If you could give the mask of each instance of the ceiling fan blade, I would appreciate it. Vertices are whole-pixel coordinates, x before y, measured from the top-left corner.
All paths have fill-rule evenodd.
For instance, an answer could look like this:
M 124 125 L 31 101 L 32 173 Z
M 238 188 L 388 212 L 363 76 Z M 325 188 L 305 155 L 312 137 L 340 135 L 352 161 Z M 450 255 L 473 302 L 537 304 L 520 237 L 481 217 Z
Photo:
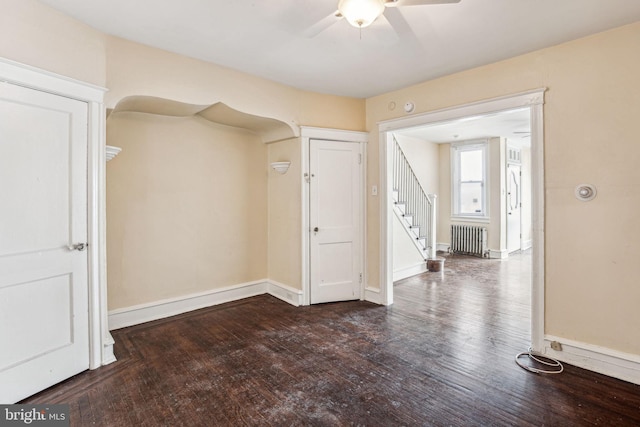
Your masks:
M 333 25 L 338 22 L 343 18 L 341 14 L 337 11 L 336 11 L 322 19 L 311 26 L 302 31 L 301 36 L 308 38 L 313 38 Z
M 375 38 L 377 46 L 383 46 L 388 47 L 393 46 L 400 41 L 400 34 L 395 29 L 385 14 L 383 14 L 368 27 L 363 32 L 362 38 L 366 40 L 370 37 Z
M 412 28 L 399 10 L 395 9 L 392 9 L 385 11 L 384 16 L 400 39 L 409 44 L 419 51 L 423 50 L 422 44 L 415 34 Z
M 458 3 L 462 0 L 389 0 L 385 2 L 385 7 L 394 7 L 415 6 L 424 5 L 445 4 L 449 4 Z
M 400 11 L 399 12 L 397 9 L 385 11 L 384 16 L 391 25 L 395 31 L 400 37 L 406 34 L 413 34 L 412 30 L 408 23 Z

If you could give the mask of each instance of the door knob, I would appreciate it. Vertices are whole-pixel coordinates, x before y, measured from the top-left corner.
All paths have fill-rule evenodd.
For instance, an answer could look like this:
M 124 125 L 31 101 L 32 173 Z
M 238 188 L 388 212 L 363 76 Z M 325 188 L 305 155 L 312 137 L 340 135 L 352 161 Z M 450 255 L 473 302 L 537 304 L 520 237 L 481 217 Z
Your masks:
M 320 228 L 316 227 L 312 230 L 316 233 L 320 230 L 318 229 Z
M 71 250 L 84 251 L 88 245 L 88 243 L 77 243 L 67 247 L 69 248 L 67 249 Z

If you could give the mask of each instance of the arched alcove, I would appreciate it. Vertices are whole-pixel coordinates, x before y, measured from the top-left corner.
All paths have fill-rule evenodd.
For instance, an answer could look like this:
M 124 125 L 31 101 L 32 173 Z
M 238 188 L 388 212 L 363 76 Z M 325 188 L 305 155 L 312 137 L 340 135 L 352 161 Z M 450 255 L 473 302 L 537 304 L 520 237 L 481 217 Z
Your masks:
M 259 116 L 236 110 L 221 102 L 217 102 L 207 105 L 197 105 L 151 96 L 130 96 L 120 100 L 110 114 L 114 114 L 126 112 L 135 112 L 177 117 L 199 116 L 211 122 L 247 130 L 259 136 L 263 143 L 275 142 L 300 136 L 300 130 L 298 126 L 274 118 Z
M 197 105 L 148 96 L 131 96 L 121 100 L 109 114 L 107 121 L 107 145 L 123 148 L 122 153 L 107 165 L 107 177 L 109 308 L 111 312 L 192 296 L 263 282 L 268 277 L 270 213 L 289 228 L 290 218 L 269 206 L 268 195 L 299 184 L 298 174 L 281 175 L 271 169 L 270 162 L 295 160 L 294 170 L 298 170 L 297 154 L 299 128 L 274 118 L 262 117 L 238 111 L 220 102 L 208 105 Z M 289 240 L 279 224 L 277 234 Z M 283 199 L 291 198 L 292 194 L 282 194 Z

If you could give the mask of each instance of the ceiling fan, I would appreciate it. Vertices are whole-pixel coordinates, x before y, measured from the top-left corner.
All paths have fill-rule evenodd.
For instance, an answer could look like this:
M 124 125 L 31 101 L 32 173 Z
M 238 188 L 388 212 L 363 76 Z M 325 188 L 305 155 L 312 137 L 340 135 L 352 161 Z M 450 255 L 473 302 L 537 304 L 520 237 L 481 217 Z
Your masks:
M 408 28 L 406 21 L 397 13 L 390 13 L 393 11 L 388 9 L 394 9 L 407 6 L 416 6 L 459 3 L 462 0 L 338 0 L 338 9 L 333 13 L 318 21 L 313 25 L 305 29 L 302 34 L 309 38 L 314 37 L 344 18 L 353 26 L 360 29 L 364 28 L 370 25 L 387 12 L 385 17 L 394 28 L 398 34 L 406 33 Z
M 368 26 L 384 13 L 385 8 L 392 7 L 417 6 L 421 5 L 444 4 L 457 3 L 461 0 L 339 0 L 338 5 L 338 9 L 335 16 L 339 18 L 343 17 L 353 26 L 359 28 L 363 28 Z

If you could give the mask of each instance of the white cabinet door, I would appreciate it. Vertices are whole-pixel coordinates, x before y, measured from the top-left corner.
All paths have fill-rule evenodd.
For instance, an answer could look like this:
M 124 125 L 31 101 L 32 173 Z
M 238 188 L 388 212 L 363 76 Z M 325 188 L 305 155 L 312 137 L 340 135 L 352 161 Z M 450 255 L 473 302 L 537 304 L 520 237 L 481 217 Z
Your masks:
M 87 250 L 70 250 L 73 245 L 87 242 L 87 104 L 67 98 L 0 82 L 0 404 L 13 403 L 89 368 L 88 297 Z
M 310 299 L 311 304 L 327 302 L 360 299 L 362 237 L 361 232 L 362 211 L 361 154 L 360 144 L 334 141 L 311 140 L 310 145 Z

